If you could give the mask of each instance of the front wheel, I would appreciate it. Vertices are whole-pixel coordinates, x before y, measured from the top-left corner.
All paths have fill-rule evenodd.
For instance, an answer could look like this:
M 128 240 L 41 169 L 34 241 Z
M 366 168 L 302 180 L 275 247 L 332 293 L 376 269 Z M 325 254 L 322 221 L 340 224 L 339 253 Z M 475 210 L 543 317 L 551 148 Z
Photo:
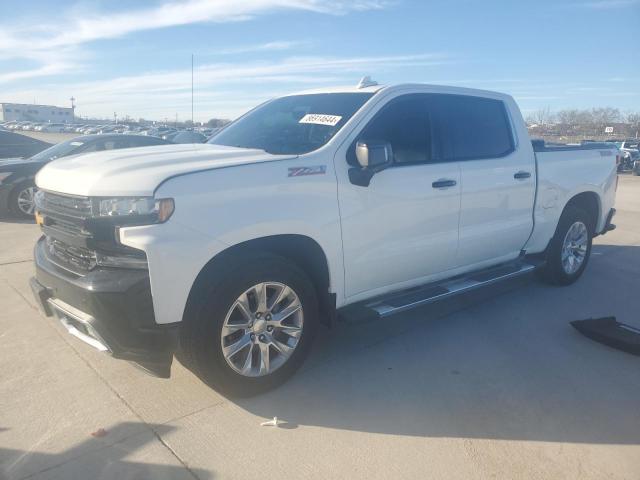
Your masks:
M 9 202 L 9 208 L 11 212 L 15 217 L 27 219 L 33 219 L 35 208 L 35 193 L 37 192 L 37 188 L 32 181 L 27 181 L 16 186 L 10 195 Z
M 591 219 L 585 211 L 576 207 L 568 206 L 562 214 L 554 236 L 547 250 L 546 263 L 540 272 L 542 279 L 550 283 L 560 285 L 568 285 L 574 283 L 583 273 L 590 257 L 594 227 Z
M 268 254 L 253 254 L 234 257 L 208 278 L 206 287 L 200 288 L 190 313 L 182 326 L 181 341 L 181 356 L 186 358 L 186 364 L 206 383 L 229 394 L 239 396 L 253 395 L 270 389 L 285 381 L 299 368 L 308 353 L 317 323 L 318 305 L 314 286 L 304 272 L 285 258 Z

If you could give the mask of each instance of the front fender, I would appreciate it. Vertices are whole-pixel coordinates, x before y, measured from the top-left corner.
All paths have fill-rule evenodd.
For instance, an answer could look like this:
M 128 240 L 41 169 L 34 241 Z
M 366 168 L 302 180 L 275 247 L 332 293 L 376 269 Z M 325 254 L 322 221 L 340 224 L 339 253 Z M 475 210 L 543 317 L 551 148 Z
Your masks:
M 174 198 L 176 211 L 166 224 L 120 228 L 120 243 L 145 251 L 147 256 L 156 322 L 161 324 L 181 321 L 190 290 L 198 274 L 210 260 L 229 247 L 254 239 L 285 234 L 306 236 L 316 241 L 325 253 L 328 263 L 331 292 L 342 292 L 343 284 L 340 226 L 336 194 L 335 176 L 331 174 L 294 178 L 287 177 L 287 170 L 292 163 L 303 163 L 295 160 L 220 169 L 177 177 L 166 181 L 156 192 L 156 198 Z

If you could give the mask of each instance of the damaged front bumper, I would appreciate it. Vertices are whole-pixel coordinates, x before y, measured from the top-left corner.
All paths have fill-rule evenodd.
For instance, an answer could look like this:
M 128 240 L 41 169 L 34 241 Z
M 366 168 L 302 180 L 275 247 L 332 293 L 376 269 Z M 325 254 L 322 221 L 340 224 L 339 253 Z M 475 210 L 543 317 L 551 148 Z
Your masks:
M 115 358 L 132 361 L 149 373 L 162 378 L 168 378 L 178 338 L 178 325 L 159 325 L 155 322 L 148 271 L 122 268 L 95 268 L 82 277 L 66 270 L 49 260 L 46 253 L 46 244 L 43 238 L 38 241 L 35 251 L 36 276 L 30 280 L 32 291 L 46 316 L 58 318 L 70 334 L 99 350 L 108 353 Z

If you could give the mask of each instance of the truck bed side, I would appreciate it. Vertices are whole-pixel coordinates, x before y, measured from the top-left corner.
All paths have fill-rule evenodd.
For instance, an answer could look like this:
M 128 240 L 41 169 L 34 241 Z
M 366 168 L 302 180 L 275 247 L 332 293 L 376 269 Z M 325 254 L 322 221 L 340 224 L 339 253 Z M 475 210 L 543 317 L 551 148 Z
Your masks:
M 616 160 L 616 150 L 599 147 L 581 146 L 558 146 L 548 147 L 534 142 L 538 183 L 534 208 L 534 230 L 525 248 L 528 253 L 536 253 L 544 251 L 553 236 L 561 214 L 568 202 L 577 195 L 587 192 L 597 195 L 599 209 L 595 232 L 600 233 L 604 227 L 609 210 L 613 208 L 617 183 Z

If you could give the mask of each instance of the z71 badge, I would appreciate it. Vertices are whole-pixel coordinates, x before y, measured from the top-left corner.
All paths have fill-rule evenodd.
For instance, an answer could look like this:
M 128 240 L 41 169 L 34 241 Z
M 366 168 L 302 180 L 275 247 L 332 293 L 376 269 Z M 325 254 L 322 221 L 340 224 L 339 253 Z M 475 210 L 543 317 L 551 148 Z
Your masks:
M 298 167 L 292 167 L 288 168 L 288 177 L 293 177 L 313 175 L 322 175 L 326 173 L 326 165 L 318 165 L 320 166 Z

